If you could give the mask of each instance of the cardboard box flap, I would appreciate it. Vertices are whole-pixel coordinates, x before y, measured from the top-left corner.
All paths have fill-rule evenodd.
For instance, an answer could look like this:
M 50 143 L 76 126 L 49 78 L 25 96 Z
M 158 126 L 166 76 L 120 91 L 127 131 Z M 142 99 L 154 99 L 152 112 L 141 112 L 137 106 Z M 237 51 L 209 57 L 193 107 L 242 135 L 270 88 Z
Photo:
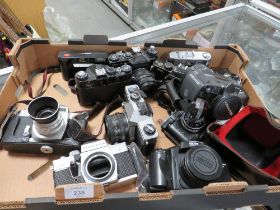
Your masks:
M 108 36 L 104 35 L 84 35 L 83 39 L 74 39 L 68 40 L 68 44 L 71 45 L 108 45 Z

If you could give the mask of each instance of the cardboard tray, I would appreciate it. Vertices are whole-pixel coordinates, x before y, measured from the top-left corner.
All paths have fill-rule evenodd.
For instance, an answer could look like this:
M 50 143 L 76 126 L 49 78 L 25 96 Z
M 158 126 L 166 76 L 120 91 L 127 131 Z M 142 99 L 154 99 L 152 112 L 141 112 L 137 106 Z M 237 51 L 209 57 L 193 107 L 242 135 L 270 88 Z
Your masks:
M 170 210 L 173 206 L 177 209 L 215 209 L 241 207 L 247 205 L 273 205 L 279 203 L 280 186 L 254 185 L 249 185 L 245 182 L 213 183 L 201 189 L 178 190 L 165 193 L 156 193 L 140 194 L 136 192 L 134 185 L 104 193 L 103 188 L 97 185 L 93 185 L 95 192 L 95 197 L 90 199 L 77 200 L 65 200 L 63 193 L 64 187 L 59 187 L 54 191 L 51 169 L 47 171 L 32 181 L 27 181 L 27 176 L 48 160 L 58 158 L 42 155 L 11 154 L 0 148 L 0 209 L 14 209 L 23 208 L 35 210 L 40 209 L 87 209 L 96 208 L 101 210 L 106 209 L 122 210 L 128 207 L 138 210 L 153 209 Z M 9 106 L 19 100 L 28 98 L 24 82 L 34 70 L 49 66 L 58 65 L 57 55 L 59 50 L 100 50 L 110 52 L 116 50 L 125 50 L 129 47 L 123 42 L 109 42 L 106 36 L 87 36 L 82 40 L 73 40 L 66 44 L 51 44 L 46 40 L 36 40 L 22 39 L 18 41 L 12 50 L 10 56 L 14 69 L 0 93 L 0 122 L 4 119 Z M 228 46 L 217 46 L 212 48 L 200 49 L 212 53 L 211 68 L 224 67 L 241 76 L 245 91 L 250 95 L 249 104 L 253 106 L 263 106 L 244 71 L 248 59 L 245 53 L 236 44 Z M 56 98 L 60 104 L 69 106 L 71 112 L 86 109 L 80 106 L 75 95 L 69 91 L 67 84 L 59 72 L 52 76 L 45 95 L 49 95 Z M 174 145 L 161 131 L 160 124 L 168 115 L 166 111 L 158 106 L 156 102 L 150 102 L 154 112 L 154 120 L 159 133 L 159 137 L 156 148 L 167 148 Z M 186 46 L 185 41 L 177 40 L 167 40 L 162 43 L 153 43 L 158 49 L 160 57 L 165 56 L 170 50 L 198 50 L 198 46 Z M 101 114 L 89 122 L 90 131 L 95 133 L 101 124 Z M 42 77 L 38 74 L 32 81 L 32 90 L 37 90 L 41 83 Z M 66 97 L 54 87 L 58 85 L 68 93 Z M 25 108 L 24 105 L 18 108 Z

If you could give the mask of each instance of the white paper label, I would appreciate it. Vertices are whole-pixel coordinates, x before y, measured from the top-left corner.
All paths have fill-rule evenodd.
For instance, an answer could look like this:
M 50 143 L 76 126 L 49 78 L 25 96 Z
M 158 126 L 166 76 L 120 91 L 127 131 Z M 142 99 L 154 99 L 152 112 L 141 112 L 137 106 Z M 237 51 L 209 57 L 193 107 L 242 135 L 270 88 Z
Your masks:
M 72 199 L 89 198 L 93 198 L 94 196 L 94 190 L 93 186 L 80 186 L 78 187 L 65 187 L 64 190 L 64 195 L 65 199 Z

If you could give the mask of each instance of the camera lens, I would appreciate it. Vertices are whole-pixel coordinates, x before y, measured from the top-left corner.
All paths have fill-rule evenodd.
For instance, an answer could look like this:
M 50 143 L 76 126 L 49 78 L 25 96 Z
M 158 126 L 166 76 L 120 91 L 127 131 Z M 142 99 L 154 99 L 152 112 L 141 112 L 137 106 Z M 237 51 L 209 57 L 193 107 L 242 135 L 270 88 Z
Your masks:
M 140 68 L 136 70 L 133 75 L 133 79 L 137 85 L 138 85 L 140 89 L 148 94 L 148 91 L 152 90 L 157 84 L 154 74 L 147 70 L 148 69 L 142 68 Z
M 129 140 L 129 127 L 127 118 L 125 114 L 123 113 L 117 113 L 113 115 L 107 115 L 105 118 L 105 123 L 106 131 L 109 141 L 113 144 L 117 142 L 125 142 Z
M 51 97 L 44 96 L 36 98 L 32 101 L 31 102 L 28 107 L 28 112 L 31 118 L 37 122 L 41 124 L 46 124 L 52 122 L 57 119 L 59 111 L 59 105 L 57 101 L 53 98 Z
M 180 174 L 183 181 L 190 187 L 195 188 L 202 187 L 211 182 L 219 179 L 221 176 L 223 168 L 222 161 L 219 155 L 211 148 L 205 145 L 201 145 L 199 146 L 195 146 L 189 149 L 186 153 L 182 161 L 180 170 Z

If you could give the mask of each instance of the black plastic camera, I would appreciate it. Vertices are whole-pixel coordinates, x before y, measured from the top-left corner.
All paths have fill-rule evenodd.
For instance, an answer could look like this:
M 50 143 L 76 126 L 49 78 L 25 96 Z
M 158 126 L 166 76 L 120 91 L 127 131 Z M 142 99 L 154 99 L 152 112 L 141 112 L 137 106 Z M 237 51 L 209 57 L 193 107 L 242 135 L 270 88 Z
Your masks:
M 220 73 L 214 71 L 206 66 L 202 64 L 196 64 L 189 68 L 184 77 L 181 81 L 175 80 L 170 81 L 167 85 L 167 89 L 175 107 L 177 106 L 178 109 L 184 110 L 184 104 L 188 104 L 197 100 L 198 99 L 204 99 L 207 109 L 211 109 L 211 113 L 214 118 L 220 120 L 225 120 L 230 118 L 238 112 L 242 106 L 246 104 L 248 100 L 248 96 L 244 91 L 242 87 L 241 82 L 238 76 L 231 73 Z
M 78 71 L 82 71 L 89 67 L 90 65 L 95 64 L 106 64 L 109 53 L 101 51 L 73 51 L 69 50 L 71 51 L 60 51 L 58 54 L 58 58 L 60 66 L 60 67 L 64 80 L 68 81 L 69 79 L 74 77 L 74 76 Z
M 188 141 L 190 142 L 185 142 L 178 146 L 167 149 L 162 149 L 156 150 L 150 155 L 149 170 L 149 187 L 151 192 L 157 192 L 182 189 L 199 188 L 204 186 L 212 182 L 221 182 L 230 181 L 230 175 L 228 167 L 223 161 L 217 152 L 210 147 L 201 142 L 195 141 Z
M 142 153 L 146 155 L 150 153 L 153 149 L 155 145 L 158 134 L 154 124 L 152 116 L 153 114 L 151 107 L 144 100 L 141 96 L 139 88 L 137 85 L 131 85 L 125 87 L 125 101 L 122 105 L 124 109 L 125 113 L 118 113 L 111 115 L 107 115 L 105 118 L 105 122 L 107 134 L 110 143 L 123 142 L 128 142 L 135 141 Z
M 4 122 L 5 123 L 2 137 L 0 142 L 4 149 L 13 152 L 33 153 L 54 154 L 66 154 L 73 150 L 80 148 L 80 143 L 79 134 L 82 134 L 87 125 L 88 113 L 83 113 L 79 114 L 73 113 L 69 113 L 68 107 L 62 106 L 53 98 L 45 96 L 43 96 L 33 100 L 29 105 L 27 110 L 21 110 L 21 111 L 12 113 Z
M 119 94 L 123 92 L 125 86 L 130 84 L 132 82 L 131 77 L 132 79 L 132 66 L 125 64 L 119 67 L 111 67 L 107 65 L 98 64 L 94 64 L 85 70 L 87 71 L 82 71 L 78 72 L 75 76 L 76 90 L 79 102 L 82 106 L 87 106 L 95 104 L 97 101 L 104 102 L 110 102 L 114 96 L 114 95 Z
M 142 50 L 138 47 L 136 47 L 132 48 L 132 52 L 126 51 L 128 52 L 120 51 L 113 53 L 111 53 L 108 58 L 108 64 L 111 66 L 119 66 L 124 64 L 128 64 L 132 66 L 134 68 L 132 69 L 139 68 L 149 68 L 153 61 L 157 59 L 158 54 L 156 49 L 154 46 L 150 46 L 147 50 Z

